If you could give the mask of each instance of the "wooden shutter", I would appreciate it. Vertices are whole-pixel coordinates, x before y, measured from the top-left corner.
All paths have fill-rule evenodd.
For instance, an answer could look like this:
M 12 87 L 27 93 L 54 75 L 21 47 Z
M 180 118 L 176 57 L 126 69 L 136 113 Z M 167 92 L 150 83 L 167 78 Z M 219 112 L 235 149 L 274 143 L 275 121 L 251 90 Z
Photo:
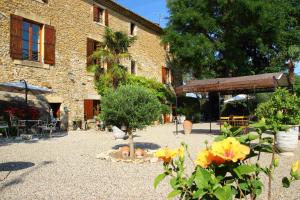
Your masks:
M 93 58 L 90 56 L 93 54 L 94 50 L 94 40 L 90 39 L 91 38 L 87 38 L 87 67 L 93 64 Z
M 93 100 L 84 100 L 84 113 L 86 121 L 88 119 L 93 119 L 94 115 L 93 114 Z
M 108 11 L 109 10 L 105 9 L 105 26 L 109 26 L 109 18 L 108 20 L 109 14 L 108 16 Z
M 167 82 L 167 78 L 166 75 L 167 71 L 165 67 L 163 65 L 162 70 L 162 83 L 166 84 L 165 83 Z
M 45 33 L 44 50 L 44 63 L 52 65 L 56 64 L 55 63 L 55 45 L 56 39 L 55 34 L 56 32 L 53 26 L 45 25 Z
M 10 54 L 12 59 L 22 59 L 22 26 L 23 18 L 15 15 L 11 15 L 10 40 Z
M 99 20 L 99 7 L 97 5 L 93 5 L 93 21 L 98 22 L 99 22 L 100 18 Z

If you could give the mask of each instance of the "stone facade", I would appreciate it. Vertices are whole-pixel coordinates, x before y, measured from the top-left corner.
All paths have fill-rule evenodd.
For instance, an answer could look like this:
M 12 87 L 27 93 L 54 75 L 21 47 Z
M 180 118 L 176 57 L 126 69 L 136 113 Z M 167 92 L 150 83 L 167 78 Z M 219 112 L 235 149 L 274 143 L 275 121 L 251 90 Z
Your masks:
M 60 111 L 64 127 L 75 118 L 83 119 L 84 115 L 84 99 L 93 99 L 99 97 L 94 88 L 93 75 L 86 72 L 86 65 L 87 37 L 102 42 L 105 26 L 93 21 L 93 5 L 95 2 L 91 0 L 48 0 L 47 4 L 41 0 L 0 0 L 0 82 L 17 81 L 23 78 L 30 84 L 49 87 L 53 89 L 53 93 L 45 96 L 49 103 L 61 103 Z M 41 62 L 37 62 L 21 60 L 13 60 L 10 56 L 10 17 L 11 13 L 36 22 L 53 26 L 56 30 L 55 65 L 48 65 Z M 145 76 L 149 78 L 153 78 L 161 82 L 162 76 L 161 68 L 166 65 L 165 51 L 160 41 L 159 34 L 157 31 L 158 27 L 154 30 L 147 26 L 140 22 L 144 20 L 147 25 L 148 22 L 140 17 L 139 20 L 126 16 L 112 8 L 103 6 L 108 10 L 109 27 L 115 31 L 119 31 L 130 32 L 130 22 L 136 23 L 137 29 L 137 40 L 130 50 L 131 55 L 136 62 L 137 75 Z

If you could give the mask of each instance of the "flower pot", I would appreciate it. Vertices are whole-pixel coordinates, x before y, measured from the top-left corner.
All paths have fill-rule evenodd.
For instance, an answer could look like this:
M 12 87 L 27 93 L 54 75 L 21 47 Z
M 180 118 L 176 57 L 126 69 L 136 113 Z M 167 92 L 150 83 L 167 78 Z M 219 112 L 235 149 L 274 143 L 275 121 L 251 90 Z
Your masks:
M 185 120 L 183 123 L 183 127 L 185 135 L 186 134 L 190 134 L 192 130 L 192 122 L 188 120 Z
M 164 119 L 164 123 L 170 123 L 171 122 L 170 118 L 170 114 L 165 114 L 163 115 Z
M 143 157 L 145 153 L 143 149 L 138 148 L 135 150 L 135 154 L 137 158 L 142 158 Z
M 130 150 L 129 146 L 122 146 L 124 147 L 120 147 L 120 149 L 119 149 L 123 158 L 125 158 L 129 157 Z
M 297 148 L 298 144 L 298 141 L 299 127 L 295 126 L 291 126 L 287 131 L 279 131 L 276 135 L 276 146 L 281 153 L 290 153 L 294 152 Z

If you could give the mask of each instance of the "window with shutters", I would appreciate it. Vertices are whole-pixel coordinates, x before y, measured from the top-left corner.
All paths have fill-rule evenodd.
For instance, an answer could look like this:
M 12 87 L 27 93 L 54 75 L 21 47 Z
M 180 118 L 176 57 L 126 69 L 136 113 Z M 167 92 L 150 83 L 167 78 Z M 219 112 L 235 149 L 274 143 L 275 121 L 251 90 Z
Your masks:
M 10 41 L 10 54 L 12 59 L 22 60 L 26 60 L 38 62 L 43 62 L 46 64 L 55 65 L 55 45 L 56 39 L 55 34 L 56 32 L 53 26 L 43 24 L 29 20 L 23 18 L 23 17 L 18 16 L 11 14 Z
M 40 40 L 41 36 L 41 30 L 42 28 L 40 24 L 38 24 L 31 22 L 27 21 L 23 21 L 22 26 L 22 58 L 23 60 L 40 61 L 41 55 L 41 44 Z
M 169 84 L 170 83 L 169 78 L 170 73 L 169 68 L 163 66 L 162 69 L 162 83 L 165 84 Z
M 103 66 L 103 63 L 100 63 L 99 59 L 93 58 L 92 59 L 92 55 L 98 48 L 102 48 L 103 47 L 103 43 L 100 42 L 89 38 L 87 40 L 87 67 L 91 65 L 96 65 Z
M 93 8 L 93 20 L 98 23 L 103 25 L 108 26 L 108 10 L 101 7 L 97 5 L 94 5 Z

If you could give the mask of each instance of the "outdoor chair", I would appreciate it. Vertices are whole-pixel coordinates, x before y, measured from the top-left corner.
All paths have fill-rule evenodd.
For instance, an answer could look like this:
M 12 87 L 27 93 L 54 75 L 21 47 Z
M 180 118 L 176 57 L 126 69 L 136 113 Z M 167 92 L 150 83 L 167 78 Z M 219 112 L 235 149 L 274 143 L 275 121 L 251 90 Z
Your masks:
M 45 122 L 40 125 L 39 126 L 40 130 L 41 128 L 41 133 L 42 135 L 46 135 L 47 132 L 49 132 L 49 136 L 52 137 L 53 130 L 54 132 L 56 129 L 56 125 L 57 121 L 55 120 L 49 123 Z
M 8 131 L 9 127 L 7 122 L 5 121 L 0 121 L 0 130 L 4 130 L 4 132 L 6 136 L 7 139 L 8 137 Z M 2 133 L 3 135 L 3 132 Z

